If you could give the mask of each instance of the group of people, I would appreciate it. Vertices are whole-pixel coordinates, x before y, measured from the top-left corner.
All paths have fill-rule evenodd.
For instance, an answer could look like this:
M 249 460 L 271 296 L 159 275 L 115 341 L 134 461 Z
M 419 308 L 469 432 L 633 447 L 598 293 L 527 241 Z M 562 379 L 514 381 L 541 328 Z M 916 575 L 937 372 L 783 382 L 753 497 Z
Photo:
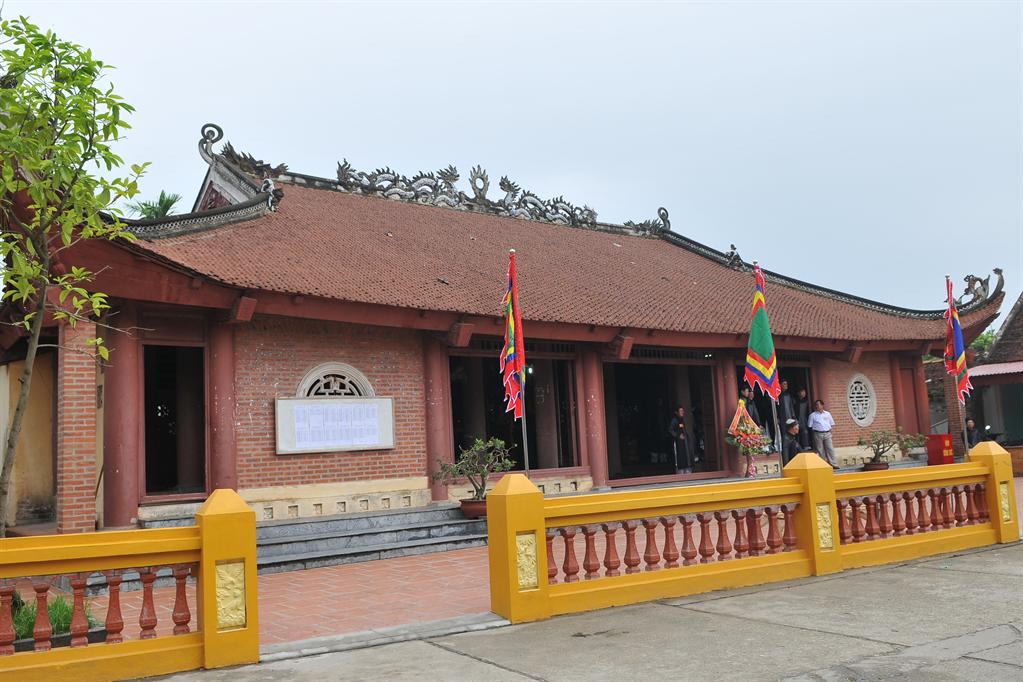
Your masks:
M 786 464 L 800 452 L 812 449 L 823 458 L 835 469 L 839 468 L 835 454 L 832 437 L 835 421 L 822 400 L 815 400 L 811 411 L 806 389 L 802 387 L 797 390 L 796 397 L 790 393 L 788 380 L 782 380 L 778 404 L 778 415 L 783 431 L 781 442 L 782 466 Z M 766 422 L 761 418 L 750 387 L 744 386 L 740 392 L 750 418 L 762 429 L 773 430 L 770 422 Z

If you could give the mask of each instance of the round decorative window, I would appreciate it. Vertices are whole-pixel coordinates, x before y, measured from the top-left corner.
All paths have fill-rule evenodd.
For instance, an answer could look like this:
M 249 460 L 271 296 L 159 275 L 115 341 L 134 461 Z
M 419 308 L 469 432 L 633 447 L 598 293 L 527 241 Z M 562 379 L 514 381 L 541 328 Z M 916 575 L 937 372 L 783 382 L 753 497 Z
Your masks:
M 371 397 L 375 395 L 372 387 L 366 377 L 352 366 L 342 363 L 324 363 L 309 371 L 303 379 L 297 392 L 297 397 Z
M 876 394 L 872 382 L 864 374 L 856 374 L 850 378 L 847 387 L 847 403 L 851 417 L 858 426 L 867 427 L 873 422 L 876 416 L 877 406 Z

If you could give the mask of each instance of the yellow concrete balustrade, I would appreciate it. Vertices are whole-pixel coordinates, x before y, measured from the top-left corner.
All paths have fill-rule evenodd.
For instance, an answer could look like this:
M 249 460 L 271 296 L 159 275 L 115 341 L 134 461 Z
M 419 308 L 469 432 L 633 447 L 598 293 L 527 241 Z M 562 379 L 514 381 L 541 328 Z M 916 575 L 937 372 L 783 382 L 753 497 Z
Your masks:
M 213 668 L 257 662 L 259 657 L 255 514 L 233 490 L 216 490 L 198 511 L 195 526 L 174 528 L 0 539 L 0 587 L 11 587 L 20 579 L 97 573 L 103 571 L 195 565 L 196 593 L 191 632 L 145 639 L 0 655 L 0 682 L 68 679 L 83 682 L 94 680 L 122 680 L 202 668 Z M 0 629 L 4 624 L 4 616 L 0 613 Z
M 546 499 L 523 474 L 506 475 L 488 496 L 488 518 L 491 609 L 514 623 L 544 619 L 556 615 L 829 573 L 1018 540 L 1020 536 L 1009 453 L 995 443 L 982 443 L 971 450 L 967 463 L 907 469 L 834 475 L 833 469 L 813 453 L 802 453 L 785 467 L 782 478 Z M 926 523 L 919 523 L 919 512 L 929 500 Z M 941 524 L 929 525 L 931 512 L 940 516 Z M 559 557 L 547 557 L 552 548 Z

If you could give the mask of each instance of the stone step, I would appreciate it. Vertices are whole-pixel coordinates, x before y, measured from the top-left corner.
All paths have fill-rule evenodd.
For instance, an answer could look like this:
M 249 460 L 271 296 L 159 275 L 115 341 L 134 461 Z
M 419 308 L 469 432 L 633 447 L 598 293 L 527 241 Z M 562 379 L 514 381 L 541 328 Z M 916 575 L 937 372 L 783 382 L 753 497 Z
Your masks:
M 300 554 L 332 550 L 353 549 L 370 546 L 391 545 L 410 541 L 486 534 L 486 521 L 460 518 L 416 523 L 395 527 L 389 526 L 339 531 L 319 532 L 297 535 L 287 535 L 279 537 L 259 538 L 257 542 L 257 554 L 259 558 Z
M 432 538 L 351 548 L 299 553 L 281 556 L 265 557 L 257 560 L 259 574 L 274 573 L 360 562 L 468 548 L 486 545 L 487 534 L 478 534 L 449 537 Z
M 320 535 L 373 529 L 402 528 L 432 522 L 465 520 L 458 503 L 442 503 L 420 507 L 398 510 L 386 510 L 284 520 L 262 521 L 257 523 L 257 538 L 260 540 L 290 536 Z

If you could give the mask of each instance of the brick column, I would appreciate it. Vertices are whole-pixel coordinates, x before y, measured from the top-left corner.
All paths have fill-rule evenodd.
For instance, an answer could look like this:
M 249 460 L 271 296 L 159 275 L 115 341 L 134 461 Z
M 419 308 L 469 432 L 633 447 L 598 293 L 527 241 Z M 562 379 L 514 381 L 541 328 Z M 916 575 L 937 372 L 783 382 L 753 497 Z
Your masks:
M 126 526 L 134 524 L 140 498 L 139 466 L 144 452 L 141 428 L 143 405 L 140 369 L 141 344 L 138 335 L 135 306 L 125 305 L 112 318 L 123 332 L 110 334 L 111 348 L 110 360 L 105 370 L 104 395 L 104 526 L 109 528 Z
M 224 322 L 218 322 L 213 325 L 210 336 L 210 408 L 211 448 L 210 468 L 211 488 L 216 489 L 227 488 L 237 490 L 237 460 L 235 426 L 235 382 L 234 327 Z
M 964 417 L 964 406 L 959 402 L 958 397 L 955 378 L 949 374 L 944 374 L 944 391 L 948 421 L 948 432 L 952 437 L 952 442 L 954 453 L 957 458 L 965 455 L 966 449 L 963 437 L 964 427 L 963 423 Z
M 56 473 L 57 495 L 57 532 L 62 533 L 95 531 L 96 443 L 97 408 L 96 403 L 96 362 L 84 342 L 95 337 L 95 324 L 80 320 L 75 327 L 60 324 L 57 375 L 57 468 Z
M 446 345 L 442 340 L 424 333 L 424 369 L 427 465 L 426 474 L 431 487 L 432 499 L 436 501 L 448 500 L 447 486 L 440 482 L 433 480 L 433 476 L 439 469 L 440 462 L 454 462 L 454 445 L 452 415 L 450 399 L 450 373 L 449 360 Z

